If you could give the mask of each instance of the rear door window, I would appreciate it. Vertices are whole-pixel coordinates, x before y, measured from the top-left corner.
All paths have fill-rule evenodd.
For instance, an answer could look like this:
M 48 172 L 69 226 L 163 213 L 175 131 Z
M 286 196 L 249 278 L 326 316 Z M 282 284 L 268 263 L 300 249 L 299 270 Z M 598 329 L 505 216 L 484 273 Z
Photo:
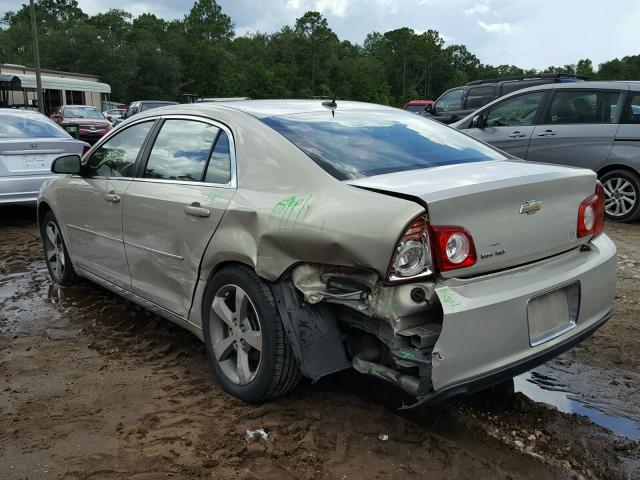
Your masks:
M 436 104 L 436 108 L 441 111 L 455 111 L 460 109 L 461 104 L 463 95 L 463 89 L 459 89 L 457 90 L 453 90 L 446 93 L 438 100 Z
M 467 97 L 466 105 L 466 109 L 476 109 L 480 108 L 493 100 L 494 96 L 495 86 L 480 86 L 471 88 L 470 87 Z
M 185 181 L 202 181 L 206 167 L 212 152 L 212 148 L 220 130 L 217 126 L 192 120 L 170 119 L 165 121 L 153 144 L 144 173 L 144 178 Z
M 612 92 L 598 91 L 557 91 L 555 94 L 545 120 L 545 124 L 580 124 L 611 123 L 615 122 L 620 95 L 619 91 Z
M 524 126 L 533 124 L 545 96 L 545 92 L 534 92 L 507 99 L 491 107 L 485 122 L 486 126 L 490 127 L 513 126 Z

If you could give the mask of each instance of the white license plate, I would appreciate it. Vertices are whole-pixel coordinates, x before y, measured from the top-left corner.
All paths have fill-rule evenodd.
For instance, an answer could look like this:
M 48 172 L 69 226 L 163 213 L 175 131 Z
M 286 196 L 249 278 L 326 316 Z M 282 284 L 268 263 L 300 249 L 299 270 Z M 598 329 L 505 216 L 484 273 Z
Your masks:
M 24 156 L 24 163 L 27 168 L 34 169 L 40 169 L 45 167 L 45 155 L 37 154 L 28 154 Z
M 576 283 L 530 299 L 527 306 L 527 313 L 530 342 L 531 346 L 539 345 L 567 332 L 576 327 L 579 305 L 579 284 Z

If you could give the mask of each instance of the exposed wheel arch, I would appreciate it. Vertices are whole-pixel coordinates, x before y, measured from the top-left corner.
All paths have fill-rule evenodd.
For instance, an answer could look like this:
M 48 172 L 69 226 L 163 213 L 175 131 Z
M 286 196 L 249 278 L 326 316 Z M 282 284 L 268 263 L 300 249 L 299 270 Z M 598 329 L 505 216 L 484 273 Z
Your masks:
M 41 225 L 45 215 L 50 211 L 52 211 L 52 209 L 48 204 L 46 201 L 42 201 L 38 206 L 37 210 L 37 214 L 38 226 L 40 226 Z
M 603 167 L 596 172 L 599 179 L 604 175 L 612 171 L 619 170 L 625 170 L 640 176 L 640 172 L 633 168 L 627 165 L 619 164 L 613 164 L 611 165 L 607 165 Z

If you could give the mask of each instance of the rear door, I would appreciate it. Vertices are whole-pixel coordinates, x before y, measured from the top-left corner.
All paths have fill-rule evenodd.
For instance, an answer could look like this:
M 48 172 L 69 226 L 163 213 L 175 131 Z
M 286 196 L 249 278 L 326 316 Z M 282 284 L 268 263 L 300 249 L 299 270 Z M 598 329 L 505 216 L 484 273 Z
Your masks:
M 619 126 L 618 121 L 623 99 L 622 88 L 612 89 L 556 89 L 542 120 L 533 133 L 526 156 L 526 160 L 589 168 L 596 171 L 607 161 Z
M 124 248 L 122 227 L 123 197 L 131 181 L 137 166 L 137 162 L 147 138 L 153 127 L 155 121 L 146 121 L 127 126 L 94 150 L 91 155 L 83 160 L 83 176 L 70 176 L 65 189 L 62 206 L 74 264 L 124 289 L 131 290 L 130 279 Z
M 487 110 L 480 113 L 480 127 L 475 127 L 463 130 L 467 133 L 519 158 L 525 158 L 531 137 L 547 94 L 547 91 L 538 91 L 511 97 L 495 104 Z
M 197 117 L 165 116 L 153 144 L 149 148 L 138 175 L 127 191 L 124 201 L 124 241 L 134 293 L 176 314 L 186 318 L 190 307 L 203 253 L 217 227 L 236 189 L 234 144 L 230 130 L 224 125 Z

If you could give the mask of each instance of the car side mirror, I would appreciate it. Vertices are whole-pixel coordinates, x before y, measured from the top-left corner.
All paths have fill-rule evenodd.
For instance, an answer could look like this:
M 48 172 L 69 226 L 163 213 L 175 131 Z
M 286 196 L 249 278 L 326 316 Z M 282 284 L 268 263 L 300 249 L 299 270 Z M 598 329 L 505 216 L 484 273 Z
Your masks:
M 57 158 L 52 162 L 51 169 L 52 173 L 61 174 L 81 174 L 81 165 L 80 156 L 76 155 L 66 155 Z
M 433 104 L 426 104 L 425 109 L 425 111 L 431 113 L 432 115 L 434 111 Z
M 477 128 L 482 129 L 485 127 L 484 123 L 484 119 L 482 115 L 477 115 L 475 116 L 474 116 L 471 123 L 471 127 L 473 128 Z

